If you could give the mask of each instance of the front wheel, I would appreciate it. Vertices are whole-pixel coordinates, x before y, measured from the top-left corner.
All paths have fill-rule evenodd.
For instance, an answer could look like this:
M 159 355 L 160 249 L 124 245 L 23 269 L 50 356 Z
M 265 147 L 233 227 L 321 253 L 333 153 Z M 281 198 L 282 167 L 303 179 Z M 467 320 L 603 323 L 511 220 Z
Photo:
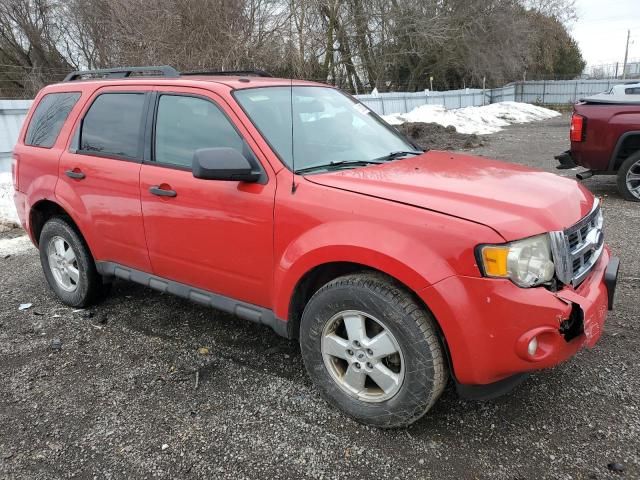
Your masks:
M 617 180 L 618 188 L 621 194 L 626 200 L 640 202 L 640 152 L 637 152 L 629 156 L 622 164 L 619 171 Z
M 444 353 L 434 319 L 408 292 L 385 276 L 375 273 L 363 273 L 340 277 L 321 288 L 308 303 L 303 314 L 300 335 L 301 350 L 307 371 L 327 401 L 361 423 L 386 428 L 405 426 L 414 422 L 428 411 L 443 391 L 448 377 Z

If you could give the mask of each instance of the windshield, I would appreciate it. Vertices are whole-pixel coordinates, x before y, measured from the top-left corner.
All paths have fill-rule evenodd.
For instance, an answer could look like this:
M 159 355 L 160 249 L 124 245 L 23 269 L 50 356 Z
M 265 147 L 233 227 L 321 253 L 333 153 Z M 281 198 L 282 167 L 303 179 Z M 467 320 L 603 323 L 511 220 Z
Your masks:
M 310 170 L 317 166 L 344 165 L 362 165 L 385 157 L 389 160 L 400 157 L 388 155 L 406 151 L 410 153 L 417 151 L 413 145 L 372 114 L 370 110 L 339 91 L 328 87 L 262 87 L 235 91 L 236 99 L 274 150 L 288 167 L 293 170 L 292 145 L 295 156 L 295 171 Z

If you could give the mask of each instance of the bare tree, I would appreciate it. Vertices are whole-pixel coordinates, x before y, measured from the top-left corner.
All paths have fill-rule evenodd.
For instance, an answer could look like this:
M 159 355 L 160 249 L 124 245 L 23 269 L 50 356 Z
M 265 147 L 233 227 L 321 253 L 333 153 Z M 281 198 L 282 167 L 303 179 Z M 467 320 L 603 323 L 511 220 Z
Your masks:
M 0 4 L 0 76 L 0 95 L 33 95 L 44 83 L 59 80 L 65 72 L 74 68 L 96 68 L 120 65 L 170 64 L 181 70 L 264 68 L 280 75 L 325 81 L 358 93 L 375 88 L 381 90 L 418 90 L 430 87 L 431 77 L 436 88 L 452 88 L 481 83 L 483 79 L 494 85 L 522 78 L 524 72 L 553 75 L 556 71 L 568 76 L 580 69 L 581 56 L 564 27 L 575 15 L 575 0 L 156 0 L 3 0 Z
M 0 62 L 3 66 L 0 70 L 0 91 L 20 90 L 31 96 L 52 78 L 58 78 L 72 66 L 57 47 L 62 35 L 56 21 L 57 3 L 47 0 L 4 0 L 0 4 Z

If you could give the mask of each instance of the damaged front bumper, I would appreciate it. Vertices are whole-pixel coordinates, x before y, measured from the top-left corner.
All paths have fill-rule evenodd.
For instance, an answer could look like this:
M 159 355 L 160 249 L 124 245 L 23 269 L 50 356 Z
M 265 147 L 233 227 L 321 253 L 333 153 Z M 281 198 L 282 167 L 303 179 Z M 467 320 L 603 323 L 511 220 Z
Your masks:
M 616 284 L 619 260 L 610 256 L 609 249 L 605 248 L 600 258 L 588 276 L 577 288 L 567 287 L 555 292 L 543 288 L 521 289 L 506 280 L 465 277 L 450 277 L 420 292 L 422 298 L 432 311 L 441 327 L 445 336 L 453 375 L 460 386 L 488 387 L 509 384 L 509 378 L 532 371 L 551 367 L 567 360 L 583 347 L 593 347 L 601 335 L 608 310 L 612 307 Z
M 592 347 L 600 337 L 606 316 L 606 310 L 612 310 L 619 268 L 619 258 L 610 256 L 609 252 L 605 251 L 602 258 L 593 270 L 591 280 L 582 285 L 576 290 L 566 288 L 558 292 L 557 297 L 568 303 L 572 308 L 569 318 L 561 323 L 559 331 L 567 343 L 583 335 L 585 346 Z

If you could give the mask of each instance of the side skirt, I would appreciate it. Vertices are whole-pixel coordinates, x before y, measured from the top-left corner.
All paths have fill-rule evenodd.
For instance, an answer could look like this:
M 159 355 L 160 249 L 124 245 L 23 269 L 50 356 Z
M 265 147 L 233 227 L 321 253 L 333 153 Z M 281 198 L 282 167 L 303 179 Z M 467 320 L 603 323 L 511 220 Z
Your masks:
M 237 316 L 250 321 L 271 327 L 277 334 L 286 338 L 290 338 L 288 322 L 277 318 L 271 310 L 218 294 L 210 292 L 134 269 L 116 263 L 99 261 L 96 265 L 97 270 L 101 275 L 115 277 L 130 281 L 146 286 L 164 293 L 169 293 Z

